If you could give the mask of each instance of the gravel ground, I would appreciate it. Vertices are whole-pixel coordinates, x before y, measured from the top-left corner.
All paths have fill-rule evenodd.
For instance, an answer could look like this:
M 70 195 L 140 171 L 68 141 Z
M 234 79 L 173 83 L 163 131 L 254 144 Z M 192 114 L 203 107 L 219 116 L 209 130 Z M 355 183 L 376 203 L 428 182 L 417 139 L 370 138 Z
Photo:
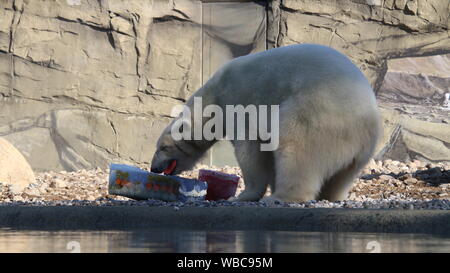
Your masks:
M 270 205 L 277 207 L 319 208 L 333 208 L 416 209 L 450 209 L 450 163 L 444 163 L 430 164 L 418 161 L 405 163 L 391 160 L 377 161 L 372 160 L 354 184 L 350 192 L 348 200 L 337 202 L 320 201 L 314 200 L 302 203 L 282 203 Z M 36 182 L 22 191 L 18 191 L 7 185 L 0 184 L 0 205 L 75 205 L 86 206 L 90 205 L 105 206 L 172 206 L 176 211 L 184 206 L 212 207 L 217 206 L 269 206 L 261 202 L 229 202 L 225 201 L 211 202 L 207 201 L 199 202 L 167 202 L 156 200 L 136 201 L 124 197 L 107 195 L 107 184 L 109 170 L 103 170 L 98 168 L 94 170 L 82 170 L 75 172 L 54 172 L 38 173 Z M 224 172 L 241 175 L 240 169 L 236 167 L 226 167 L 222 168 L 209 168 Z M 198 166 L 195 170 L 183 173 L 182 177 L 197 178 L 199 168 L 208 168 L 205 166 Z M 240 183 L 237 194 L 243 190 L 244 185 Z

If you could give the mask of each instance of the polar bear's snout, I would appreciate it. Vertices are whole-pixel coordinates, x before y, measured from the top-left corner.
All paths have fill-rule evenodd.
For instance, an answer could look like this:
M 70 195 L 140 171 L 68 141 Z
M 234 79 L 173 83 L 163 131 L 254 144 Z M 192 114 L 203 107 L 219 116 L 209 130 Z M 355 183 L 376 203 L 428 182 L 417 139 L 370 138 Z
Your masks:
M 151 166 L 151 172 L 156 173 L 160 173 L 171 174 L 175 171 L 177 161 L 174 159 L 167 159 L 169 160 L 165 160 L 160 163 L 152 163 Z
M 151 163 L 151 172 L 157 173 L 161 173 L 168 168 L 172 160 L 175 160 L 172 158 L 170 158 L 165 155 L 164 154 L 163 152 L 159 151 L 157 151 L 154 156 Z

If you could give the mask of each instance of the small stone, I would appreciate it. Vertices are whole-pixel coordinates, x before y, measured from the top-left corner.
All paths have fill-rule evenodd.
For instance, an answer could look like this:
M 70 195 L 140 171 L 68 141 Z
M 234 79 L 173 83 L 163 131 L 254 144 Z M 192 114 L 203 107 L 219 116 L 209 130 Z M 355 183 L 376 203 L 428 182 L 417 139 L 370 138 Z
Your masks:
M 389 175 L 383 175 L 385 174 L 381 175 L 378 177 L 378 179 L 383 180 L 389 181 L 389 180 L 393 179 L 393 177 Z
M 24 198 L 22 196 L 18 195 L 17 195 L 13 197 L 13 201 L 18 201 L 16 202 L 23 201 L 24 201 Z
M 408 179 L 413 178 L 412 174 L 408 173 L 404 175 L 400 177 L 399 176 L 399 180 L 404 181 Z
M 55 179 L 54 181 L 57 187 L 60 188 L 66 188 L 67 186 L 67 182 L 61 179 Z
M 403 181 L 407 184 L 415 184 L 419 181 L 415 178 L 409 178 Z
M 11 186 L 10 184 L 9 190 L 13 195 L 17 195 L 22 193 L 24 188 L 21 186 L 16 184 L 12 184 Z
M 85 199 L 87 200 L 90 201 L 94 201 L 97 199 L 93 196 L 89 196 Z
M 34 188 L 28 188 L 30 189 L 26 189 L 24 192 L 29 195 L 34 196 L 38 196 L 40 195 L 40 191 L 38 189 Z

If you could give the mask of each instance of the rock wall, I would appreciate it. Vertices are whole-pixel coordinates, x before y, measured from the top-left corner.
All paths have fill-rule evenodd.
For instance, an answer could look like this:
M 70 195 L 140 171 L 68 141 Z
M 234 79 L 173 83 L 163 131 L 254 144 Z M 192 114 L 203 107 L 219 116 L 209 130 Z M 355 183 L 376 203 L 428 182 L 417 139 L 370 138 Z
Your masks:
M 402 104 L 439 105 L 443 105 L 445 93 L 450 93 L 450 54 L 445 55 L 440 55 L 424 57 L 409 58 L 393 59 L 388 61 L 388 70 L 384 80 L 378 92 L 378 97 L 381 102 L 387 101 L 392 102 L 396 102 Z
M 276 47 L 290 44 L 303 43 L 315 43 L 327 45 L 340 50 L 352 59 L 362 70 L 370 80 L 375 90 L 379 89 L 387 70 L 387 59 L 442 54 L 450 52 L 450 2 L 446 0 L 319 0 L 278 0 L 272 2 L 270 35 L 268 39 L 271 45 Z
M 35 170 L 73 170 L 83 168 L 104 167 L 111 161 L 133 164 L 148 163 L 154 151 L 154 144 L 160 132 L 169 121 L 172 106 L 182 103 L 201 85 L 202 63 L 201 49 L 202 33 L 201 2 L 192 0 L 143 1 L 123 0 L 1 0 L 0 5 L 0 135 L 15 145 L 24 155 Z M 303 42 L 324 44 L 337 48 L 352 58 L 368 77 L 376 89 L 380 86 L 387 68 L 385 59 L 410 56 L 450 53 L 449 20 L 449 2 L 445 0 L 347 0 L 341 1 L 331 0 L 270 1 L 267 25 L 268 48 Z
M 200 86 L 200 53 L 201 34 L 199 24 L 200 3 L 188 1 L 169 2 L 165 1 L 100 1 L 8 1 L 0 1 L 0 134 L 16 146 L 28 159 L 35 170 L 73 170 L 83 168 L 104 167 L 113 160 L 132 164 L 149 162 L 153 152 L 155 139 L 168 122 L 172 106 L 181 103 Z
M 435 56 L 397 59 L 388 61 L 388 71 L 377 96 L 384 118 L 385 136 L 380 156 L 404 161 L 416 159 L 430 161 L 450 161 L 450 111 L 444 107 L 445 93 L 450 92 L 450 55 L 439 55 Z

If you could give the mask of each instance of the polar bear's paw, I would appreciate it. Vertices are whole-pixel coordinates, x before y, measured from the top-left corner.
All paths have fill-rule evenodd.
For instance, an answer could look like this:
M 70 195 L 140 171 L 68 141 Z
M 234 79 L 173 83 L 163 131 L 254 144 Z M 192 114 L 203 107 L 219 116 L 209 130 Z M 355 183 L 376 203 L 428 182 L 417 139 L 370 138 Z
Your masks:
M 238 197 L 232 197 L 228 199 L 228 201 L 243 202 L 253 201 L 257 201 L 262 197 L 260 196 L 264 195 L 254 191 L 245 191 L 245 190 L 241 193 L 240 193 Z
M 272 196 L 268 196 L 264 197 L 259 201 L 262 202 L 270 206 L 280 204 L 284 203 L 283 202 L 282 200 L 276 197 L 275 198 L 272 194 Z

